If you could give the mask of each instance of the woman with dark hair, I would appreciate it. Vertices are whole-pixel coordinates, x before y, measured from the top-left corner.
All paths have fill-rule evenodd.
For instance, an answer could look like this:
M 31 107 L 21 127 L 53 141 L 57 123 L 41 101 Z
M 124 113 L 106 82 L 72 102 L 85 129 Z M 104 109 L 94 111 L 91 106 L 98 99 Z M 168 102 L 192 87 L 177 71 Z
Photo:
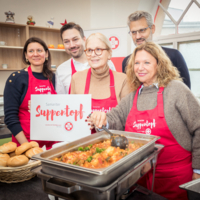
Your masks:
M 22 60 L 25 64 L 29 65 L 27 68 L 17 71 L 11 74 L 6 83 L 4 94 L 4 101 L 5 123 L 12 133 L 12 141 L 17 143 L 19 145 L 25 142 L 30 142 L 30 115 L 28 105 L 32 94 L 56 94 L 55 89 L 55 76 L 51 69 L 51 56 L 49 51 L 45 43 L 41 39 L 34 37 L 27 40 L 24 46 L 22 56 Z M 46 141 L 37 141 L 40 147 L 46 146 L 47 150 L 51 148 L 54 142 Z

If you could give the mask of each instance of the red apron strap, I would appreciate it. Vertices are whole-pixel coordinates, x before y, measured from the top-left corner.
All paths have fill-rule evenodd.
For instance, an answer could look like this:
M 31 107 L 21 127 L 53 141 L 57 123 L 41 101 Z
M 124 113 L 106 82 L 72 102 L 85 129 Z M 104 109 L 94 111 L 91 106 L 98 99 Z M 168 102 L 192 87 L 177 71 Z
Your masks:
M 110 87 L 111 99 L 114 100 L 116 99 L 115 85 L 114 81 L 114 77 L 113 73 L 111 69 L 109 69 L 110 77 Z
M 71 76 L 72 78 L 73 74 L 77 72 L 74 65 L 73 60 L 72 58 L 71 61 L 71 70 L 72 74 L 71 72 Z M 72 93 L 71 92 L 71 84 L 70 82 L 69 90 L 68 94 Z
M 73 59 L 71 59 L 71 68 L 72 72 L 71 77 L 75 72 L 76 74 L 76 70 L 73 62 Z
M 164 87 L 160 87 L 158 92 L 157 93 L 157 101 L 158 111 L 158 115 L 159 117 L 163 117 L 164 119 L 164 110 L 163 99 L 163 95 Z
M 84 94 L 88 94 L 89 92 L 90 81 L 91 73 L 91 68 L 89 68 L 87 75 L 85 89 Z

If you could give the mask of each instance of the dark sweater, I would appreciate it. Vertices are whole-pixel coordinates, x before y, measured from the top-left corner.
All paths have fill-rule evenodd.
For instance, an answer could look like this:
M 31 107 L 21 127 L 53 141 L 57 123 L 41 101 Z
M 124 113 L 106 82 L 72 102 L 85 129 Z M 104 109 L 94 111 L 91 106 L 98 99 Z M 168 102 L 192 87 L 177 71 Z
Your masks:
M 4 91 L 4 107 L 5 119 L 5 123 L 15 137 L 20 131 L 21 133 L 22 129 L 19 119 L 18 114 L 19 108 L 23 101 L 27 91 L 28 87 L 28 72 L 23 69 L 24 70 L 17 71 L 11 74 L 9 78 L 7 79 Z M 33 76 L 38 79 L 43 80 L 47 80 L 47 78 L 41 73 L 39 73 L 33 72 Z M 52 82 L 55 89 L 55 76 L 54 74 Z
M 190 78 L 188 69 L 185 61 L 182 55 L 178 50 L 164 47 L 162 47 L 162 48 L 168 56 L 170 59 L 173 65 L 173 66 L 177 67 L 178 71 L 179 69 L 180 75 L 183 79 L 183 81 L 190 89 L 191 87 Z M 125 74 L 126 69 L 125 69 L 128 63 L 128 58 L 129 60 L 130 55 L 128 56 L 123 60 L 122 65 L 122 70 Z

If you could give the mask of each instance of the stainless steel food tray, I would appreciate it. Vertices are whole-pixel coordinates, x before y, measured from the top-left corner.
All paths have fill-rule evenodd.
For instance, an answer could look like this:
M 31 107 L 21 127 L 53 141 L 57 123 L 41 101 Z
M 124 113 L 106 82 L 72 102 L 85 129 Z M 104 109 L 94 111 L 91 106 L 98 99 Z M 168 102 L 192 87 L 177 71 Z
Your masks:
M 196 179 L 196 180 L 191 181 L 187 183 L 183 184 L 179 186 L 180 188 L 185 190 L 187 191 L 188 199 L 191 200 L 199 200 L 200 198 L 200 179 Z
M 42 172 L 60 178 L 64 179 L 71 180 L 78 183 L 83 183 L 87 185 L 100 187 L 105 186 L 111 183 L 115 180 L 122 174 L 142 160 L 154 151 L 155 142 L 161 137 L 155 136 L 123 131 L 109 130 L 113 133 L 118 134 L 122 134 L 127 137 L 129 141 L 133 140 L 136 142 L 140 142 L 144 144 L 143 146 L 108 167 L 99 169 L 91 169 L 69 164 L 64 163 L 52 160 L 52 159 L 56 157 L 60 157 L 64 153 L 77 150 L 81 146 L 86 146 L 97 143 L 110 138 L 110 136 L 104 131 L 91 135 L 75 141 L 67 144 L 63 144 L 62 146 L 43 152 L 34 156 L 33 159 L 41 160 L 42 164 Z
M 57 179 L 53 176 L 45 174 L 41 172 L 42 167 L 39 167 L 33 170 L 42 181 L 43 190 L 47 193 L 61 198 L 70 200 L 75 199 L 86 200 L 90 199 L 101 200 L 113 200 L 126 199 L 132 192 L 124 194 L 128 190 L 135 184 L 140 177 L 144 175 L 141 174 L 141 170 L 147 162 L 152 163 L 151 167 L 153 168 L 153 173 L 155 168 L 157 159 L 157 156 L 164 146 L 162 145 L 155 145 L 154 152 L 152 153 L 146 158 L 129 169 L 112 183 L 104 187 L 100 187 L 88 186 L 84 184 L 78 184 L 69 180 Z M 146 190 L 141 190 L 141 187 L 136 184 L 134 189 L 148 195 L 150 191 Z M 152 183 L 152 189 L 153 187 L 153 181 Z M 153 175 L 154 178 L 154 172 Z

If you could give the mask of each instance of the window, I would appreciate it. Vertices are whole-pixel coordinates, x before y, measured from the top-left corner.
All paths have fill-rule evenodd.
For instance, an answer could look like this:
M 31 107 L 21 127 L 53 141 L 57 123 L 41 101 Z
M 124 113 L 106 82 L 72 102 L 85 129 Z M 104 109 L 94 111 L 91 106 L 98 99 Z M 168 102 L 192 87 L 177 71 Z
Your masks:
M 161 3 L 158 3 L 159 7 L 155 23 L 156 27 L 156 31 L 154 41 L 162 46 L 170 48 L 174 48 L 179 50 L 182 54 L 187 64 L 189 70 L 191 82 L 191 90 L 200 101 L 200 59 L 199 55 L 200 49 L 200 0 L 172 0 L 170 1 L 161 1 Z

